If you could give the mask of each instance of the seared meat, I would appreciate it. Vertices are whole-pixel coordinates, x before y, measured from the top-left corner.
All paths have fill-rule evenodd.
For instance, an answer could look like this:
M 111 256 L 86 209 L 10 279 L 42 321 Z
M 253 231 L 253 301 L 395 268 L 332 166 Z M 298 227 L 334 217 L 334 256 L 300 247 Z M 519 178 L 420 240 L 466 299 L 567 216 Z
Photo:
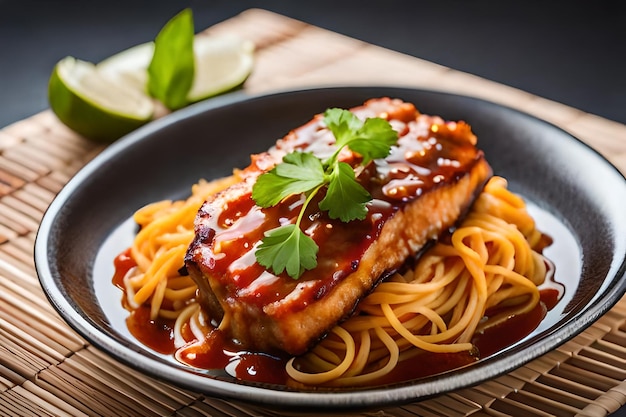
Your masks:
M 241 172 L 242 181 L 208 200 L 199 211 L 195 225 L 196 236 L 187 253 L 186 266 L 199 288 L 200 300 L 214 320 L 228 320 L 223 328 L 246 349 L 270 352 L 278 350 L 294 355 L 304 353 L 334 326 L 353 312 L 360 299 L 367 295 L 385 275 L 398 269 L 429 242 L 451 228 L 468 209 L 492 172 L 481 151 L 476 148 L 476 138 L 465 122 L 445 122 L 439 117 L 420 114 L 413 105 L 397 100 L 385 98 L 371 100 L 351 110 L 360 117 L 385 117 L 399 133 L 398 143 L 387 158 L 375 161 L 357 172 L 358 181 L 375 197 L 368 205 L 367 218 L 346 223 L 331 219 L 314 204 L 309 205 L 302 228 L 319 245 L 318 266 L 295 280 L 284 274 L 276 276 L 255 262 L 255 248 L 263 237 L 263 233 L 295 218 L 304 199 L 300 196 L 289 197 L 275 207 L 259 208 L 251 198 L 252 187 L 257 177 L 281 161 L 283 156 L 295 149 L 312 152 L 322 158 L 333 151 L 334 137 L 323 125 L 321 115 L 290 133 L 267 152 L 253 156 L 251 165 Z M 348 163 L 357 161 L 359 156 L 346 149 L 340 157 Z

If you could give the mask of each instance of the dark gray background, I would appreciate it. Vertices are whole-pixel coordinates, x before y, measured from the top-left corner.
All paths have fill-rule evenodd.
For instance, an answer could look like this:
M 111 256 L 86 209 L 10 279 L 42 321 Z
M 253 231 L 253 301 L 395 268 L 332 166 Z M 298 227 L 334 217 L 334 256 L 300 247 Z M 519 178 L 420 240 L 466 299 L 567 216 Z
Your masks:
M 119 0 L 97 1 L 75 0 L 0 0 L 0 127 L 29 116 L 47 108 L 46 86 L 52 66 L 66 54 L 96 62 L 127 47 L 152 39 L 167 20 L 184 7 L 192 6 L 198 31 L 251 7 L 266 8 L 353 37 L 503 83 L 626 124 L 626 3 L 619 0 L 575 1 L 543 1 L 387 0 L 383 1 L 349 0 L 284 1 L 270 0 L 205 0 Z
M 49 75 L 55 63 L 66 55 L 97 62 L 132 45 L 152 40 L 166 21 L 185 7 L 193 7 L 197 31 L 252 7 L 264 8 L 362 40 L 474 74 L 626 124 L 626 2 L 619 0 L 574 1 L 439 0 L 386 0 L 382 1 L 352 0 L 279 1 L 275 0 L 105 0 L 0 0 L 0 128 L 48 108 L 46 89 Z M 625 409 L 615 415 L 626 415 Z

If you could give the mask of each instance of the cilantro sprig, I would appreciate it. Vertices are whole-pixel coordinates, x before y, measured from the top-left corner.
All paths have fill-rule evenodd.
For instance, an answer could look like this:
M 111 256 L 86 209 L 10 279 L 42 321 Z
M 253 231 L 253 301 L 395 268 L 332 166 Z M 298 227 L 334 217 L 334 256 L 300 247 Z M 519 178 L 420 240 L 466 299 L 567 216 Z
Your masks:
M 285 272 L 291 277 L 297 279 L 307 270 L 316 268 L 318 247 L 314 240 L 302 231 L 300 225 L 305 212 L 312 199 L 322 188 L 326 187 L 326 195 L 319 203 L 319 209 L 327 212 L 330 218 L 347 222 L 364 219 L 367 214 L 366 204 L 372 199 L 371 195 L 356 179 L 353 167 L 339 160 L 339 156 L 344 146 L 361 156 L 360 165 L 365 166 L 372 160 L 386 157 L 397 140 L 398 136 L 387 121 L 381 118 L 369 118 L 363 121 L 349 111 L 337 108 L 330 108 L 324 114 L 324 123 L 335 137 L 336 149 L 332 155 L 323 161 L 310 152 L 294 151 L 284 156 L 282 162 L 269 171 L 259 176 L 252 190 L 252 197 L 257 205 L 265 208 L 274 206 L 291 195 L 302 194 L 306 197 L 294 224 L 285 225 L 266 232 L 255 253 L 257 262 L 277 274 Z

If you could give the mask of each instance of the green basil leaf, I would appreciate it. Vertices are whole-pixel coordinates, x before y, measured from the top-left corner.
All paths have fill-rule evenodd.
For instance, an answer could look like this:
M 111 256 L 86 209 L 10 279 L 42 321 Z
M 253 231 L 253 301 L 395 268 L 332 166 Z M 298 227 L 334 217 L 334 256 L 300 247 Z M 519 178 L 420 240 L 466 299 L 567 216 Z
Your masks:
M 194 27 L 192 11 L 187 8 L 172 18 L 162 29 L 156 37 L 153 57 L 148 67 L 148 90 L 149 94 L 160 101 L 170 110 L 176 110 L 189 104 L 187 96 L 193 83 L 195 71 L 193 44 L 194 38 Z

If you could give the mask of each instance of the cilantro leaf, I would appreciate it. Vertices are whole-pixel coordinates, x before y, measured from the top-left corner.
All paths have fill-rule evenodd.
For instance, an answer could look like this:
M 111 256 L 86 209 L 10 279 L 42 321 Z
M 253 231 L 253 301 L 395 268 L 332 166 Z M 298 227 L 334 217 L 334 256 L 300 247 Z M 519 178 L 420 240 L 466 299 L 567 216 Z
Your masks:
M 398 134 L 391 126 L 388 121 L 381 118 L 367 118 L 364 123 L 355 115 L 347 110 L 333 108 L 326 111 L 324 117 L 324 121 L 335 137 L 337 146 L 340 150 L 343 146 L 347 146 L 353 151 L 359 154 L 363 157 L 362 165 L 365 165 L 373 159 L 384 158 L 389 154 L 391 146 L 395 144 L 398 138 Z M 328 163 L 333 164 L 334 162 L 331 157 Z
M 309 184 L 309 189 L 313 188 L 323 182 L 324 178 L 324 169 L 321 161 L 310 152 L 301 152 L 295 151 L 288 154 L 283 157 L 283 163 L 275 166 L 277 175 L 284 177 L 302 181 L 303 182 Z
M 259 264 L 267 268 L 271 268 L 275 274 L 279 274 L 286 270 L 287 274 L 294 279 L 298 279 L 306 269 L 314 269 L 317 265 L 317 260 L 316 256 L 319 249 L 315 241 L 300 230 L 299 225 L 295 224 L 290 224 L 266 232 L 261 244 L 256 248 L 256 257 Z
M 356 132 L 354 139 L 350 140 L 347 145 L 351 150 L 359 154 L 363 157 L 362 165 L 365 165 L 374 159 L 384 158 L 389 155 L 391 147 L 398 141 L 398 134 L 385 119 L 377 118 L 368 118 L 365 122 L 361 129 Z
M 319 208 L 328 212 L 329 217 L 334 219 L 338 218 L 345 223 L 356 219 L 363 220 L 367 214 L 366 203 L 370 201 L 372 198 L 368 191 L 359 184 L 356 180 L 353 168 L 348 164 L 344 162 L 338 162 L 336 167 L 331 174 L 327 192 L 325 197 L 319 204 Z
M 324 114 L 324 121 L 329 130 L 332 132 L 335 137 L 337 147 L 340 148 L 346 145 L 353 137 L 355 132 L 360 130 L 364 123 L 355 115 L 351 112 L 347 110 L 336 108 L 330 108 Z
M 285 198 L 291 195 L 306 192 L 324 183 L 324 170 L 320 160 L 310 153 L 297 152 L 293 152 L 283 157 L 283 163 L 279 164 L 271 170 L 259 176 L 253 188 L 252 197 L 257 205 L 261 207 L 270 207 L 276 205 Z
M 191 9 L 185 9 L 170 20 L 161 30 L 155 39 L 155 46 L 153 56 L 148 68 L 148 91 L 151 96 L 159 100 L 170 110 L 176 110 L 189 104 L 187 95 L 192 86 L 195 72 L 194 54 L 193 50 L 194 28 L 193 18 Z

